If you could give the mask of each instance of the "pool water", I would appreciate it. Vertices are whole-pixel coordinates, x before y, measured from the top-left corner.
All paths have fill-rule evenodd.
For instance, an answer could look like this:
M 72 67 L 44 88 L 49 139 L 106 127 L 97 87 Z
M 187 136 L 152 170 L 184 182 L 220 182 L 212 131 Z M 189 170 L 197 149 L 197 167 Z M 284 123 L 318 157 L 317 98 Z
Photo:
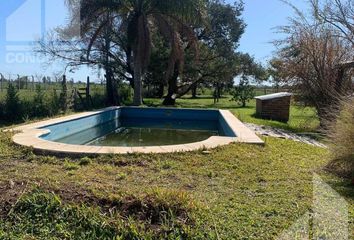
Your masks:
M 87 144 L 89 145 L 100 146 L 124 146 L 128 147 L 137 146 L 149 146 L 153 145 L 156 146 L 169 145 L 182 144 L 201 141 L 208 139 L 209 137 L 217 135 L 219 133 L 211 131 L 195 130 L 173 129 L 142 128 L 128 128 L 122 127 L 107 135 L 97 139 Z
M 203 121 L 163 119 L 162 120 L 143 118 L 136 119 L 128 118 L 121 118 L 69 135 L 55 140 L 57 142 L 76 145 L 105 146 L 137 147 L 142 146 L 160 146 L 184 144 L 203 141 L 212 136 L 219 136 L 218 122 L 206 120 Z

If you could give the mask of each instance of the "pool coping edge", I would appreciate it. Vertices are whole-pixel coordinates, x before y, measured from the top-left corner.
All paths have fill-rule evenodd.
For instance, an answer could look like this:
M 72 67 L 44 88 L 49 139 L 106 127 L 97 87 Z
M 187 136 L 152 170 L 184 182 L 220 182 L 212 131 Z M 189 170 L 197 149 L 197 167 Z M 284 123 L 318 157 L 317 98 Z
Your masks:
M 75 120 L 108 111 L 121 108 L 122 107 L 110 107 L 101 110 L 81 113 L 71 115 L 24 125 L 11 129 L 11 131 L 18 132 L 11 138 L 15 144 L 32 148 L 37 152 L 46 154 L 71 155 L 89 155 L 112 154 L 146 153 L 162 153 L 185 152 L 195 151 L 203 149 L 212 149 L 217 147 L 234 143 L 244 143 L 260 145 L 264 145 L 264 143 L 254 132 L 249 129 L 228 110 L 218 110 L 221 115 L 237 137 L 213 136 L 203 141 L 185 144 L 161 146 L 135 147 L 107 147 L 99 146 L 73 145 L 48 141 L 39 137 L 49 133 L 50 133 L 50 130 L 41 128 L 62 122 Z

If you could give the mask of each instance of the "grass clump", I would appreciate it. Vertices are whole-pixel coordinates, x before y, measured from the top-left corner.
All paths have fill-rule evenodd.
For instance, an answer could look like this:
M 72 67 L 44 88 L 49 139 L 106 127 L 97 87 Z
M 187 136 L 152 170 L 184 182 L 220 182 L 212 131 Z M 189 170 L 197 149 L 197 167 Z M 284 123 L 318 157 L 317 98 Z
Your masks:
M 78 207 L 63 204 L 58 196 L 52 193 L 44 192 L 40 190 L 34 190 L 34 191 L 20 198 L 8 215 L 8 219 L 0 224 L 0 238 L 5 239 L 112 239 L 116 234 L 116 228 L 113 224 L 109 222 L 107 218 L 96 209 L 83 206 Z
M 53 193 L 36 188 L 19 199 L 9 213 L 2 215 L 6 218 L 0 220 L 0 239 L 120 239 L 194 239 L 203 233 L 194 233 L 191 226 L 194 222 L 190 216 L 189 211 L 192 211 L 196 206 L 185 193 L 177 191 L 154 190 L 150 194 L 140 197 L 131 196 L 116 200 L 103 199 L 91 197 L 92 202 L 86 202 L 78 205 L 73 202 L 66 202 L 57 195 Z M 92 207 L 93 204 L 98 207 Z
M 342 175 L 350 177 L 354 177 L 354 99 L 352 98 L 342 104 L 342 107 L 335 122 L 332 125 L 329 132 L 330 142 L 330 147 L 332 154 L 333 159 L 329 164 L 328 168 Z
M 91 158 L 87 157 L 84 157 L 80 159 L 79 164 L 81 166 L 86 166 L 91 164 L 92 162 Z
M 67 171 L 71 171 L 78 170 L 80 166 L 77 164 L 77 163 L 66 160 L 64 163 L 64 167 Z

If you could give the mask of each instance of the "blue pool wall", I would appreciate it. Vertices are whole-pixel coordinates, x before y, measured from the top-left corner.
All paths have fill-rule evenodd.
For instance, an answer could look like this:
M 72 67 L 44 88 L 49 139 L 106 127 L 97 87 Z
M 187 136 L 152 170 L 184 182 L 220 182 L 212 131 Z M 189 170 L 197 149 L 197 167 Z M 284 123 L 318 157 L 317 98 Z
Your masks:
M 43 139 L 48 140 L 54 141 L 83 131 L 108 122 L 118 119 L 121 113 L 121 108 L 116 108 L 118 109 L 104 111 L 93 115 L 59 123 L 42 127 L 40 129 L 49 129 L 50 133 L 42 137 Z
M 236 133 L 235 133 L 229 125 L 224 117 L 220 114 L 219 115 L 218 121 L 219 123 L 219 132 L 223 133 L 224 136 L 233 137 L 237 137 Z
M 152 119 L 167 120 L 183 120 L 198 121 L 201 126 L 207 126 L 206 122 L 215 122 L 217 126 L 214 130 L 218 130 L 221 136 L 236 137 L 236 135 L 218 110 L 208 110 L 186 109 L 177 109 L 155 108 L 120 107 L 120 108 L 107 110 L 93 115 L 59 123 L 42 127 L 42 129 L 49 129 L 50 133 L 41 137 L 46 140 L 53 141 L 64 138 L 71 135 L 76 134 L 102 124 L 110 122 L 114 120 L 125 119 L 147 119 L 154 120 Z

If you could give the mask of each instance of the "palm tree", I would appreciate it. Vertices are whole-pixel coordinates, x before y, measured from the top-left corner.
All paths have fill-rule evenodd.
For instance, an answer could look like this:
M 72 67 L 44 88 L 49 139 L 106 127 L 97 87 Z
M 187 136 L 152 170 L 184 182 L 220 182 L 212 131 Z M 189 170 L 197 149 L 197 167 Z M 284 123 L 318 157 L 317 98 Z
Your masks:
M 100 26 L 96 27 L 96 32 L 92 37 L 90 45 L 88 47 L 87 55 L 89 56 L 91 46 L 104 28 L 108 21 L 114 22 L 121 33 L 126 35 L 127 41 L 127 47 L 130 53 L 127 57 L 131 62 L 133 68 L 134 88 L 134 95 L 133 104 L 137 106 L 142 105 L 142 80 L 145 74 L 146 68 L 149 62 L 152 42 L 151 35 L 153 31 L 157 31 L 169 42 L 171 50 L 169 65 L 166 76 L 168 78 L 175 72 L 177 68 L 181 69 L 183 64 L 183 54 L 182 37 L 192 44 L 189 45 L 195 48 L 197 40 L 194 34 L 192 26 L 203 20 L 205 6 L 206 0 L 67 0 L 74 6 L 78 6 L 77 1 L 79 1 L 82 29 L 84 30 L 93 23 L 107 15 L 107 12 L 114 12 L 113 18 L 106 21 L 102 21 Z

